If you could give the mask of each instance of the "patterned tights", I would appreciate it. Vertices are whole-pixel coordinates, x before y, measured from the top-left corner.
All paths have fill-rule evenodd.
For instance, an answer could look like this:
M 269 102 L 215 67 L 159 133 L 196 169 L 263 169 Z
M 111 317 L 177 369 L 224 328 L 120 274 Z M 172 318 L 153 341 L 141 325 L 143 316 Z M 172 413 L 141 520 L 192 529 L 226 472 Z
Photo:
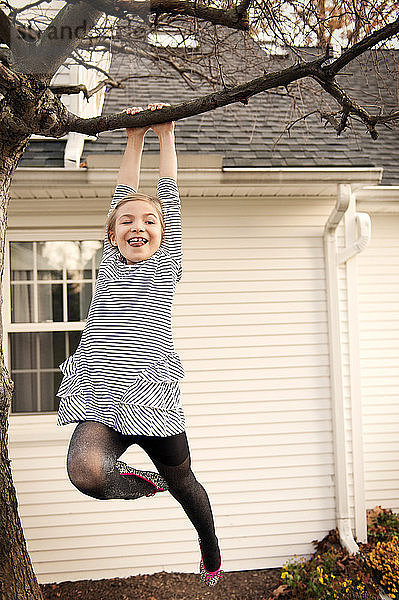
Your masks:
M 101 423 L 93 421 L 83 421 L 78 423 L 71 437 L 67 459 L 67 469 L 70 480 L 77 489 L 85 494 L 98 499 L 133 499 L 144 493 L 152 493 L 153 485 L 140 478 L 122 476 L 116 466 L 117 459 L 133 444 L 138 444 L 148 455 L 158 471 L 168 483 L 170 494 L 179 502 L 195 528 L 201 540 L 201 547 L 205 568 L 210 571 L 214 571 L 220 567 L 220 553 L 209 499 L 205 490 L 195 477 L 191 469 L 191 460 L 186 433 L 165 437 L 156 437 L 137 435 L 124 435 Z

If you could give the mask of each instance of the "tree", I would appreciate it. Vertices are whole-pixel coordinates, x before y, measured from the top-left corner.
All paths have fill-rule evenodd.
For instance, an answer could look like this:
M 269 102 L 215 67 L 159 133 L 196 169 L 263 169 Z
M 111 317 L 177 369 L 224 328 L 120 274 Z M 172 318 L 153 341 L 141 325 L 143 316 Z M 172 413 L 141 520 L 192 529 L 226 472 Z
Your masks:
M 335 103 L 335 109 L 319 110 L 320 115 L 340 133 L 347 127 L 351 119 L 361 120 L 374 140 L 378 135 L 378 128 L 395 125 L 399 118 L 399 109 L 384 112 L 384 105 L 377 105 L 372 113 L 356 101 L 337 79 L 344 68 L 363 54 L 395 37 L 399 30 L 399 19 L 390 18 L 396 3 L 376 0 L 368 27 L 363 0 L 353 1 L 342 9 L 360 17 L 360 25 L 346 33 L 348 47 L 335 59 L 329 49 L 332 36 L 326 34 L 329 20 L 324 2 L 293 10 L 290 2 L 254 0 L 195 0 L 150 0 L 143 2 L 132 0 L 69 0 L 50 21 L 38 8 L 46 1 L 32 3 L 35 16 L 28 24 L 21 18 L 24 8 L 6 1 L 0 3 L 0 35 L 3 45 L 0 56 L 0 197 L 1 202 L 0 275 L 3 271 L 5 235 L 10 184 L 19 160 L 26 148 L 32 134 L 59 137 L 69 132 L 94 134 L 109 130 L 186 118 L 237 102 L 247 104 L 253 95 L 268 91 L 295 96 L 297 83 L 309 78 Z M 70 56 L 83 63 L 92 50 L 116 49 L 121 52 L 133 53 L 151 66 L 148 75 L 166 63 L 182 76 L 182 82 L 194 90 L 194 97 L 191 101 L 167 107 L 158 112 L 144 111 L 133 116 L 122 113 L 84 119 L 69 112 L 61 100 L 61 94 L 83 92 L 87 97 L 103 86 L 110 88 L 121 84 L 104 72 L 104 81 L 94 90 L 87 90 L 82 86 L 63 88 L 52 85 L 52 77 Z M 0 576 L 2 600 L 36 600 L 42 597 L 32 569 L 19 519 L 7 448 L 8 417 L 13 386 L 1 351 L 0 356 Z M 258 57 L 266 58 L 270 40 L 294 51 L 296 59 L 285 68 L 268 72 Z M 305 40 L 312 38 L 321 45 L 309 59 L 297 52 L 298 24 L 301 20 Z M 156 35 L 164 31 L 182 42 L 174 49 L 149 42 L 149 34 Z M 109 24 L 96 27 L 104 14 L 120 19 L 117 40 L 109 38 Z M 205 80 L 214 89 L 203 96 L 197 89 L 199 83 Z M 194 36 L 201 51 L 192 52 L 189 45 Z M 248 81 L 248 73 L 255 74 Z

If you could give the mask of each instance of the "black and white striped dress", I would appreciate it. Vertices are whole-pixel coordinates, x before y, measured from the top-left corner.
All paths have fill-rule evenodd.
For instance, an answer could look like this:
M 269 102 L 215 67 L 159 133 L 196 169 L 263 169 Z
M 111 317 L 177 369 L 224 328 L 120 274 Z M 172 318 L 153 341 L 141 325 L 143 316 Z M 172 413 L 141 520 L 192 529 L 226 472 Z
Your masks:
M 171 324 L 171 312 L 176 283 L 182 277 L 182 256 L 180 202 L 176 181 L 169 178 L 161 178 L 158 183 L 158 197 L 162 203 L 165 225 L 165 233 L 159 249 L 148 259 L 129 265 L 116 247 L 112 246 L 105 236 L 103 254 L 95 289 L 84 330 L 75 353 L 67 358 L 59 367 L 64 376 L 56 395 L 61 398 L 58 414 L 58 425 L 87 420 L 99 421 L 124 434 L 137 434 L 163 437 L 183 432 L 185 428 L 185 419 L 180 397 L 179 380 L 185 376 L 179 356 L 174 349 Z M 118 201 L 136 190 L 126 185 L 117 185 L 108 215 Z

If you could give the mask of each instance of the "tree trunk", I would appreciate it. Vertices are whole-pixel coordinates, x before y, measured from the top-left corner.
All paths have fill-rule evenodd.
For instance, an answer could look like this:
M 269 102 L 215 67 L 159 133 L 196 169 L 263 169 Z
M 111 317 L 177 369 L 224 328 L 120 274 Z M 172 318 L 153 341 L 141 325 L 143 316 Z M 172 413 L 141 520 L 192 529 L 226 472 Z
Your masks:
M 18 512 L 18 505 L 8 455 L 8 419 L 11 403 L 13 384 L 4 361 L 3 348 L 0 352 L 0 596 L 1 600 L 44 600 L 31 564 Z M 5 235 L 7 220 L 7 211 L 9 200 L 9 189 L 11 181 L 19 160 L 25 150 L 29 137 L 12 140 L 13 135 L 4 140 L 5 135 L 0 141 L 0 201 L 1 205 L 0 224 L 0 278 L 2 279 L 4 264 Z M 1 315 L 0 324 L 2 331 Z

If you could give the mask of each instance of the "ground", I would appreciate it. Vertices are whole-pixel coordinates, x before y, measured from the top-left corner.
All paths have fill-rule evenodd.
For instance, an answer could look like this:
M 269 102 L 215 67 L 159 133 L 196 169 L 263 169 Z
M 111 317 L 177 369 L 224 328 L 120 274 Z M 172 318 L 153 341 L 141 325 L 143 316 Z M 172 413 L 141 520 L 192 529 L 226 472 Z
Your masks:
M 162 572 L 151 575 L 141 575 L 123 578 L 95 580 L 67 581 L 56 584 L 45 584 L 41 586 L 43 594 L 45 600 L 209 600 L 268 600 L 272 593 L 280 584 L 281 567 L 272 569 L 244 571 L 226 573 L 224 579 L 215 586 L 207 587 L 201 582 L 198 574 L 184 573 L 170 573 Z

